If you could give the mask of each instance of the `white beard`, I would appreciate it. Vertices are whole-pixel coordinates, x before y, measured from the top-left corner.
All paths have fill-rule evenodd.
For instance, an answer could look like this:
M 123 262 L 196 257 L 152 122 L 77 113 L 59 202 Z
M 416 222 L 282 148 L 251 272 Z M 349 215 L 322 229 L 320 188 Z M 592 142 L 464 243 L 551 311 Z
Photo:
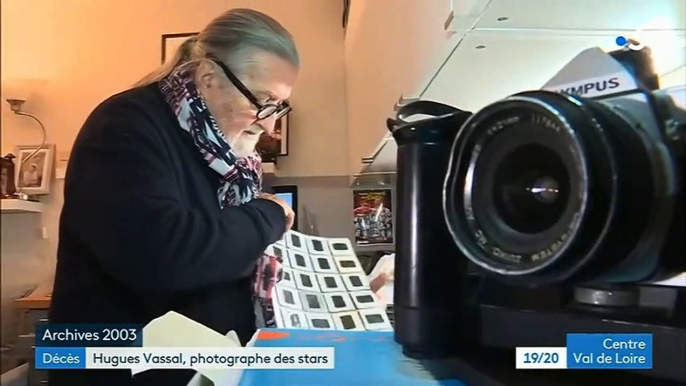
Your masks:
M 236 156 L 240 158 L 244 158 L 254 154 L 256 146 L 259 140 L 260 135 L 254 135 L 245 133 L 241 133 L 232 144 L 230 144 L 233 151 Z

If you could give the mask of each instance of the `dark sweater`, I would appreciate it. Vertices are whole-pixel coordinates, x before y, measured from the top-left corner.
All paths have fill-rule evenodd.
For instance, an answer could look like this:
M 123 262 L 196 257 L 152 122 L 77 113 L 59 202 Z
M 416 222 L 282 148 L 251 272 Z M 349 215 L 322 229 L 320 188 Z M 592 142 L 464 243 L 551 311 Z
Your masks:
M 256 260 L 264 249 L 282 236 L 287 223 L 282 208 L 272 201 L 257 199 L 239 207 L 220 209 L 217 196 L 219 177 L 201 156 L 188 133 L 182 129 L 154 83 L 113 96 L 98 106 L 88 118 L 74 143 L 65 180 L 64 203 L 60 220 L 56 278 L 49 318 L 51 323 L 134 323 L 143 325 L 169 311 L 176 311 L 223 334 L 234 329 L 245 344 L 255 330 L 250 283 Z M 69 386 L 186 385 L 193 373 L 189 371 L 150 371 L 132 379 L 129 371 L 51 371 L 50 386 Z

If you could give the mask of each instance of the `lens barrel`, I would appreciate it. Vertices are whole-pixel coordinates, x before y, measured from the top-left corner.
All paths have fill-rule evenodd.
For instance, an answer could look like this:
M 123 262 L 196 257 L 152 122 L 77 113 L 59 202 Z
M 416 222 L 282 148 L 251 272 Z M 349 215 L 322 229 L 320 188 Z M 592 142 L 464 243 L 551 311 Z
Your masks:
M 651 217 L 650 206 L 660 194 L 659 168 L 652 154 L 654 142 L 608 106 L 599 102 L 551 92 L 533 91 L 518 94 L 484 108 L 469 119 L 454 141 L 443 193 L 445 219 L 453 240 L 470 260 L 483 270 L 506 282 L 531 286 L 554 283 L 579 275 L 589 278 L 624 262 L 640 240 Z M 656 265 L 641 261 L 642 275 Z

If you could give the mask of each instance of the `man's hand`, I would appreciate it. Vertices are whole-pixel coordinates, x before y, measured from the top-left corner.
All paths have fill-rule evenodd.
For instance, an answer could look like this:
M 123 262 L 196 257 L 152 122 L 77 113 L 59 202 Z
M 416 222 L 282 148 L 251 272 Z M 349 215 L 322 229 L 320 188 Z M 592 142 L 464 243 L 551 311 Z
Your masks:
M 371 291 L 375 293 L 379 291 L 386 283 L 388 279 L 388 277 L 386 273 L 382 272 L 375 278 L 370 281 L 370 287 Z
M 267 193 L 261 193 L 257 198 L 270 200 L 278 204 L 283 208 L 286 219 L 286 231 L 289 231 L 293 225 L 295 220 L 295 214 L 293 210 L 286 201 L 282 199 L 275 195 Z

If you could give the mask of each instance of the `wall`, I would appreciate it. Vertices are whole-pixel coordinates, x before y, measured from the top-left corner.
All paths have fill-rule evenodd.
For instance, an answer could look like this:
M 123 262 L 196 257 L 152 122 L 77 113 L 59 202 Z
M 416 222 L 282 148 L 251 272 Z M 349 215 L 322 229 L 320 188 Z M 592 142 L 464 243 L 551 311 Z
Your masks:
M 300 0 L 201 0 L 193 2 L 182 0 L 101 0 L 95 1 L 71 0 L 2 0 L 2 99 L 14 96 L 13 81 L 17 79 L 41 79 L 34 88 L 21 90 L 30 94 L 24 109 L 41 118 L 47 129 L 47 142 L 57 144 L 58 167 L 67 157 L 74 138 L 87 115 L 101 100 L 129 86 L 160 63 L 160 36 L 165 33 L 197 31 L 215 16 L 232 7 L 250 7 L 267 13 L 279 20 L 295 36 L 302 58 L 302 72 L 292 96 L 293 111 L 290 125 L 290 154 L 279 162 L 278 174 L 282 176 L 334 176 L 347 174 L 347 146 L 343 49 L 344 32 L 341 26 L 343 1 Z M 40 280 L 52 272 L 57 242 L 57 223 L 62 202 L 62 181 L 58 180 L 52 185 L 53 191 L 45 200 L 47 210 L 41 215 L 2 215 L 2 232 L 3 296 L 14 296 L 29 283 Z M 40 140 L 40 132 L 32 121 L 12 114 L 4 101 L 1 106 L 2 154 L 10 153 L 17 144 L 37 144 Z M 47 229 L 48 240 L 41 239 L 43 225 Z M 14 289 L 5 292 L 6 284 Z
M 293 153 L 279 162 L 279 175 L 288 176 L 347 175 L 346 157 L 345 104 L 343 50 L 343 30 L 341 26 L 342 1 L 295 0 L 286 2 L 274 0 L 203 0 L 196 2 L 177 0 L 101 0 L 93 3 L 80 0 L 2 0 L 2 84 L 17 78 L 45 78 L 42 88 L 26 105 L 26 109 L 39 115 L 49 129 L 48 139 L 64 152 L 70 149 L 72 141 L 86 116 L 99 101 L 133 83 L 156 66 L 160 60 L 160 35 L 165 33 L 197 31 L 215 16 L 232 7 L 250 7 L 267 13 L 279 20 L 295 36 L 302 58 L 302 72 L 292 98 L 293 111 L 290 148 Z M 36 142 L 38 132 L 24 120 L 9 114 L 5 104 L 2 109 L 3 152 L 11 150 L 17 142 Z
M 299 178 L 277 177 L 265 178 L 264 184 L 266 189 L 279 185 L 298 185 L 298 231 L 309 234 L 315 234 L 326 237 L 341 237 L 354 238 L 354 229 L 351 214 L 353 206 L 352 190 L 349 186 L 349 180 L 347 176 L 333 177 Z M 314 229 L 310 226 L 310 222 L 314 224 Z
M 390 6 L 388 1 L 352 1 L 345 39 L 346 86 L 348 109 L 349 166 L 351 173 L 358 173 L 361 168 L 361 157 L 369 157 L 386 132 L 386 119 L 394 115 L 393 107 L 400 96 L 414 93 L 437 60 L 447 38 L 443 25 L 450 12 L 450 0 L 404 0 Z

